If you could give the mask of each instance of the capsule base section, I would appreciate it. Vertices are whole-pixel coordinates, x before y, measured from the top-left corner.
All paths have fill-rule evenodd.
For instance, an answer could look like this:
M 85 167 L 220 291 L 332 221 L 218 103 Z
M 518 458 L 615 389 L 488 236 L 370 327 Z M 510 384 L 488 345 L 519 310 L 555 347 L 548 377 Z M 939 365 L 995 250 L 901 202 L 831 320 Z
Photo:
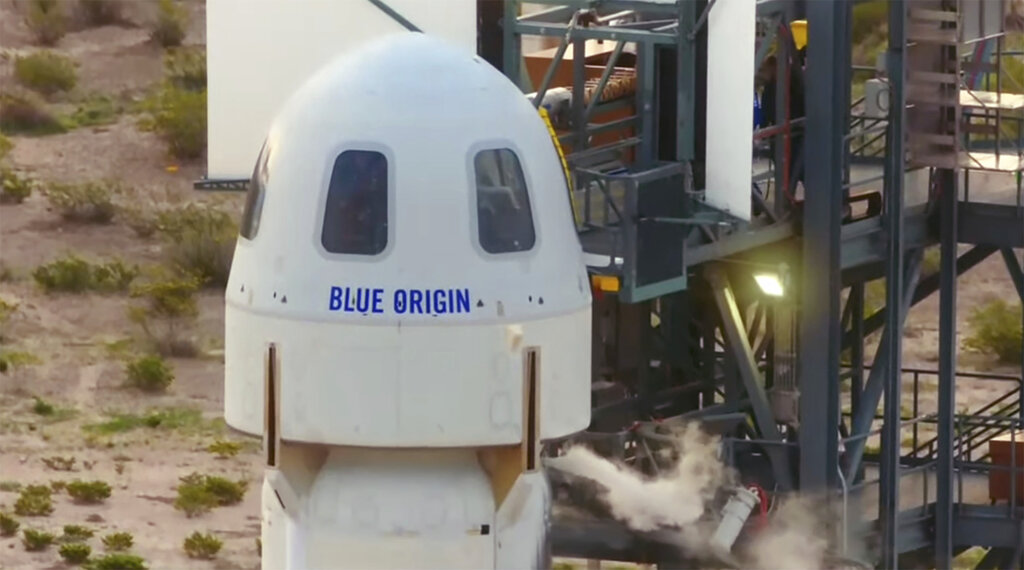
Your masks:
M 489 568 L 528 569 L 549 567 L 550 555 L 547 545 L 550 493 L 542 473 L 522 473 L 497 510 L 493 487 L 474 450 L 370 450 L 308 447 L 286 451 L 283 465 L 267 471 L 263 489 L 262 568 L 272 570 L 405 568 L 410 569 L 462 568 L 479 570 Z M 324 459 L 316 468 L 318 456 Z
M 590 338 L 591 318 L 589 308 L 559 316 L 515 324 L 469 324 L 446 326 L 357 325 L 293 320 L 257 314 L 229 304 L 226 313 L 225 419 L 231 427 L 255 435 L 263 434 L 267 401 L 273 400 L 281 440 L 328 445 L 378 447 L 476 447 L 515 444 L 522 441 L 525 352 L 532 347 L 539 352 L 538 399 L 540 440 L 560 437 L 585 429 L 590 421 Z M 268 350 L 272 344 L 275 363 L 268 363 Z M 280 394 L 268 400 L 266 393 Z

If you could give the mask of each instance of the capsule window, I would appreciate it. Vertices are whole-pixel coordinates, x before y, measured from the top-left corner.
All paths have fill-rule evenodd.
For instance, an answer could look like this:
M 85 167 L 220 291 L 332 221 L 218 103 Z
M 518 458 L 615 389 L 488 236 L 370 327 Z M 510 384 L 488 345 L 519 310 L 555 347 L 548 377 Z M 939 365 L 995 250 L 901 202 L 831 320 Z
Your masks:
M 378 151 L 348 150 L 339 155 L 335 161 L 329 185 L 322 234 L 322 244 L 327 252 L 339 254 L 375 255 L 384 251 L 388 241 L 388 166 L 386 157 Z
M 522 167 L 515 153 L 508 149 L 490 149 L 477 152 L 474 161 L 477 205 L 478 237 L 481 246 L 487 253 L 498 254 L 531 250 L 535 242 L 535 232 L 530 203 Z
M 265 142 L 256 161 L 252 176 L 250 180 L 240 228 L 240 235 L 245 238 L 251 240 L 257 235 L 269 176 L 269 169 L 268 165 L 271 152 L 270 148 Z

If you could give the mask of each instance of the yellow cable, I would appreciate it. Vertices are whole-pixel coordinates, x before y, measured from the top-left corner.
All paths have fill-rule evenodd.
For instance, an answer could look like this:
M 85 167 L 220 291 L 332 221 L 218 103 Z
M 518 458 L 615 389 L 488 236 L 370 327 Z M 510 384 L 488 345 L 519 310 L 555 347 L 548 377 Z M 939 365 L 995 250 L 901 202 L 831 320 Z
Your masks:
M 545 108 L 539 106 L 538 111 L 546 125 L 562 164 L 569 194 L 570 205 L 575 222 L 578 226 L 580 222 L 573 196 L 572 189 L 572 181 L 566 158 L 556 132 Z

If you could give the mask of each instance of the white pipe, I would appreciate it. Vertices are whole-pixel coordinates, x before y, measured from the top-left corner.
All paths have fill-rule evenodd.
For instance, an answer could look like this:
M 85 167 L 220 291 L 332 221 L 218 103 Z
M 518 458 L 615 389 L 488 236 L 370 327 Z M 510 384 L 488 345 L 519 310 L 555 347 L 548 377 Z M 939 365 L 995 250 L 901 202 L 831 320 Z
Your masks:
M 752 510 L 760 501 L 757 493 L 745 488 L 738 488 L 735 493 L 722 510 L 722 520 L 712 538 L 712 543 L 724 552 L 730 551 Z

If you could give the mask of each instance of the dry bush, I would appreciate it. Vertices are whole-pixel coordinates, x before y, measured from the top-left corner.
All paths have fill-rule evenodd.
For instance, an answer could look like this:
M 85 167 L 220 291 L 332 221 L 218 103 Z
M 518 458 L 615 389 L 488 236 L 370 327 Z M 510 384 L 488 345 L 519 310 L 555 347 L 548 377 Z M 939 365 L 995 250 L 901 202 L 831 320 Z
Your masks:
M 52 533 L 31 529 L 25 529 L 23 532 L 23 545 L 27 551 L 42 551 L 48 548 L 54 542 L 55 537 Z
M 47 109 L 45 103 L 30 92 L 0 92 L 0 129 L 9 134 L 44 135 L 61 133 L 66 132 L 66 128 L 56 116 Z
M 180 483 L 177 490 L 178 495 L 174 503 L 175 508 L 184 512 L 189 518 L 200 515 L 218 506 L 224 506 L 237 504 L 241 502 L 247 490 L 248 485 L 245 480 L 233 481 L 219 476 L 203 475 L 198 472 L 180 478 Z
M 167 144 L 170 155 L 178 159 L 188 160 L 199 158 L 206 149 L 207 139 L 207 98 L 206 91 L 192 91 L 167 84 L 142 106 L 149 112 L 149 119 L 143 123 L 142 127 L 155 131 Z
M 6 157 L 10 152 L 13 148 L 13 142 L 7 136 L 0 132 L 0 161 L 6 158 Z
M 84 504 L 97 504 L 101 503 L 111 496 L 111 489 L 110 485 L 103 481 L 96 480 L 92 481 L 86 481 L 76 480 L 67 484 L 66 489 L 68 493 L 77 503 Z
M 181 3 L 174 0 L 159 0 L 157 17 L 151 31 L 151 38 L 165 48 L 180 46 L 185 39 L 188 23 L 188 14 L 185 7 Z
M 68 24 L 65 9 L 66 3 L 58 0 L 29 0 L 26 7 L 25 22 L 39 44 L 47 46 L 54 46 L 66 33 Z
M 91 547 L 87 544 L 80 542 L 74 542 L 61 545 L 59 549 L 59 554 L 68 564 L 76 565 L 84 563 L 89 557 L 91 553 Z
M 20 527 L 20 522 L 10 515 L 6 513 L 0 512 L 0 536 L 9 537 L 16 535 L 17 532 Z
M 106 535 L 102 539 L 105 550 L 114 552 L 127 550 L 131 548 L 134 542 L 132 533 L 127 532 L 117 532 Z
M 971 332 L 965 342 L 967 348 L 984 353 L 993 354 L 1002 362 L 1010 364 L 1022 362 L 1022 307 L 1019 303 L 1013 306 L 1001 299 L 996 299 L 975 309 L 969 320 Z
M 75 61 L 68 57 L 49 50 L 44 50 L 34 53 L 16 57 L 14 64 L 14 71 L 15 77 L 23 86 L 48 96 L 61 92 L 67 92 L 74 88 L 77 82 L 77 65 Z
M 164 58 L 165 72 L 167 80 L 171 85 L 183 90 L 201 92 L 207 89 L 207 63 L 205 49 L 199 46 L 189 46 L 176 48 L 168 51 Z
M 133 290 L 132 296 L 143 299 L 144 304 L 129 308 L 129 318 L 139 325 L 154 350 L 159 354 L 165 356 L 193 356 L 198 352 L 195 344 L 188 335 L 198 315 L 198 308 L 195 296 L 199 288 L 200 281 L 191 277 L 172 277 L 158 273 L 155 279 Z
M 0 204 L 20 204 L 31 195 L 35 186 L 35 182 L 29 178 L 20 176 L 12 169 L 5 166 L 0 166 Z
M 95 534 L 93 530 L 81 525 L 70 524 L 63 526 L 63 534 L 60 538 L 61 541 L 67 543 L 85 542 Z
M 184 539 L 183 548 L 189 558 L 198 559 L 211 560 L 215 558 L 223 545 L 221 540 L 211 533 L 201 533 L 196 531 Z
M 104 263 L 94 264 L 73 254 L 68 254 L 64 257 L 36 267 L 32 275 L 37 284 L 47 293 L 58 292 L 80 293 L 90 291 L 106 293 L 127 291 L 139 273 L 137 266 L 127 266 L 117 259 Z
M 136 555 L 118 552 L 109 554 L 93 560 L 88 563 L 89 570 L 147 570 L 148 568 L 144 559 Z
M 214 207 L 190 202 L 186 205 L 164 210 L 157 215 L 157 227 L 165 239 L 165 253 L 172 268 L 184 274 L 195 276 L 205 286 L 223 287 L 227 283 L 238 233 L 238 227 L 233 217 L 227 213 Z
M 53 509 L 50 486 L 42 485 L 28 485 L 21 490 L 19 497 L 15 504 L 15 513 L 21 516 L 47 516 L 52 513 Z
M 53 184 L 44 192 L 49 201 L 60 213 L 63 219 L 74 222 L 105 224 L 112 222 L 117 210 L 114 201 L 115 196 L 122 194 L 124 190 L 119 183 L 112 181 L 95 181 L 75 184 Z
M 170 386 L 174 379 L 174 373 L 161 357 L 157 355 L 147 355 L 129 362 L 126 367 L 126 373 L 129 384 L 147 392 L 164 392 Z

